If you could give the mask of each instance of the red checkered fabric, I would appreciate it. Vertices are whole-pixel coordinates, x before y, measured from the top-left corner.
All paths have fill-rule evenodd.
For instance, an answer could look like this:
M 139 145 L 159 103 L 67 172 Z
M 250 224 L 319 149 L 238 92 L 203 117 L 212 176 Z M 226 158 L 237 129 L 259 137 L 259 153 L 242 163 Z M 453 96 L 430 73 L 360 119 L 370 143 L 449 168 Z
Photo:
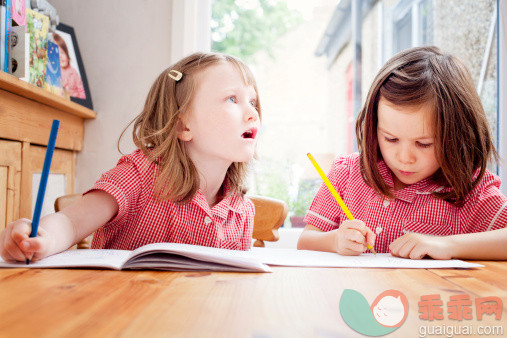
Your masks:
M 378 252 L 389 252 L 389 244 L 405 233 L 412 232 L 443 236 L 448 235 L 479 232 L 503 228 L 507 223 L 507 198 L 499 191 L 500 181 L 498 177 L 487 170 L 482 180 L 469 194 L 467 201 L 462 207 L 457 207 L 447 202 L 432 196 L 430 192 L 439 191 L 444 189 L 429 178 L 408 186 L 401 190 L 395 191 L 395 199 L 390 199 L 377 195 L 372 188 L 365 183 L 360 173 L 359 164 L 359 154 L 355 153 L 344 157 L 337 157 L 334 161 L 328 177 L 331 182 L 355 218 L 361 220 L 377 234 L 374 249 Z M 305 218 L 305 222 L 325 231 L 335 230 L 347 218 L 326 186 L 322 184 Z M 392 172 L 382 160 L 379 164 L 379 169 L 384 179 L 389 185 L 393 186 Z
M 229 195 L 210 209 L 204 195 L 199 190 L 191 202 L 181 205 L 168 201 L 158 202 L 153 199 L 154 183 L 159 166 L 146 158 L 142 151 L 138 150 L 130 154 L 122 157 L 116 167 L 105 173 L 88 192 L 94 190 L 103 190 L 114 196 L 120 208 L 117 215 L 93 234 L 92 248 L 102 248 L 132 250 L 149 243 L 164 242 L 182 243 L 221 248 L 240 250 L 249 250 L 251 246 L 254 216 L 254 206 L 251 200 L 233 195 Z

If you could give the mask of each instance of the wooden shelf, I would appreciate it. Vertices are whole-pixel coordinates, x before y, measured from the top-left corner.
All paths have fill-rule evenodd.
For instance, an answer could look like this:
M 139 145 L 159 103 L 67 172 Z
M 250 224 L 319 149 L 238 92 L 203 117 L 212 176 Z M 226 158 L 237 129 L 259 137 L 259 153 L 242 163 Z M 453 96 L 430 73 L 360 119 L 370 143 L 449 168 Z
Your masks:
M 74 192 L 75 165 L 76 153 L 82 150 L 84 135 L 84 120 L 96 118 L 95 112 L 74 102 L 62 98 L 56 95 L 18 79 L 12 75 L 0 72 L 0 208 L 0 230 L 5 224 L 21 217 L 30 218 L 33 213 L 32 202 L 34 175 L 41 173 L 51 126 L 54 119 L 61 120 L 50 175 L 55 175 L 59 178 L 54 185 L 54 194 L 70 194 Z M 53 201 L 59 196 L 45 196 Z
M 74 102 L 70 101 L 18 79 L 12 75 L 0 72 L 0 117 L 0 139 L 19 141 L 26 143 L 45 146 L 47 144 L 50 127 L 53 119 L 57 119 L 61 121 L 58 137 L 56 143 L 57 148 L 75 151 L 82 151 L 84 135 L 84 119 L 93 119 L 97 116 L 95 112 Z
M 74 102 L 65 99 L 19 79 L 14 76 L 0 71 L 0 89 L 22 96 L 29 99 L 66 112 L 75 115 L 84 119 L 92 119 L 96 117 L 96 113 L 89 109 Z

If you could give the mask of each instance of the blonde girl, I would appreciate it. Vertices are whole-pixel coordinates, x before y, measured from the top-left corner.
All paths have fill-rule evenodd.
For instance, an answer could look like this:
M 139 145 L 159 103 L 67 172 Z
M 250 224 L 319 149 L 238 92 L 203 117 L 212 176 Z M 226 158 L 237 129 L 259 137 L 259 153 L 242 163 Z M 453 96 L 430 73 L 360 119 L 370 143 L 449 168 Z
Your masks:
M 29 239 L 30 221 L 25 219 L 10 223 L 0 236 L 0 252 L 4 260 L 37 260 L 64 250 L 94 232 L 92 248 L 103 248 L 131 250 L 146 244 L 156 242 L 175 242 L 230 249 L 248 250 L 251 246 L 254 212 L 254 205 L 245 195 L 245 179 L 247 164 L 253 157 L 260 123 L 261 112 L 255 80 L 249 68 L 237 58 L 219 53 L 195 53 L 181 60 L 162 72 L 151 87 L 143 110 L 134 121 L 133 139 L 138 149 L 120 159 L 116 167 L 105 173 L 83 196 L 79 201 L 58 213 L 41 218 L 38 237 Z

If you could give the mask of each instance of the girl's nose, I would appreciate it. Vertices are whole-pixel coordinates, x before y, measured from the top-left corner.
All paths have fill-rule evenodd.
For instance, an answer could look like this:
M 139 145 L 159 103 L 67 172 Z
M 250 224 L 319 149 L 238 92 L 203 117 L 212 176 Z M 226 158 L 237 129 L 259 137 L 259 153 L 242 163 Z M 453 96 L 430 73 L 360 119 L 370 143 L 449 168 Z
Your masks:
M 256 108 L 250 105 L 249 105 L 247 109 L 246 108 L 245 119 L 247 121 L 257 121 L 259 118 L 258 112 Z
M 411 164 L 415 162 L 415 157 L 411 148 L 409 145 L 402 145 L 398 152 L 398 159 L 400 163 L 407 164 Z

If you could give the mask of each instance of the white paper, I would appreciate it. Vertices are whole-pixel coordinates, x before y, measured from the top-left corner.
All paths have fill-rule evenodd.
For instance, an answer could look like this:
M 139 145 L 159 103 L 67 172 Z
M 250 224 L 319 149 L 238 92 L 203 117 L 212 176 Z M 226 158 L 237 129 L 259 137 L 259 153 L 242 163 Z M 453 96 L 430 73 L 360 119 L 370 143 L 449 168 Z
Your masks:
M 334 253 L 291 249 L 261 248 L 253 248 L 250 252 L 252 256 L 260 260 L 267 265 L 282 266 L 315 267 L 340 267 L 363 268 L 465 268 L 482 267 L 483 265 L 475 263 L 470 263 L 459 260 L 436 260 L 430 259 L 414 260 L 396 257 L 388 253 L 370 254 L 362 254 L 358 256 L 344 256 Z

